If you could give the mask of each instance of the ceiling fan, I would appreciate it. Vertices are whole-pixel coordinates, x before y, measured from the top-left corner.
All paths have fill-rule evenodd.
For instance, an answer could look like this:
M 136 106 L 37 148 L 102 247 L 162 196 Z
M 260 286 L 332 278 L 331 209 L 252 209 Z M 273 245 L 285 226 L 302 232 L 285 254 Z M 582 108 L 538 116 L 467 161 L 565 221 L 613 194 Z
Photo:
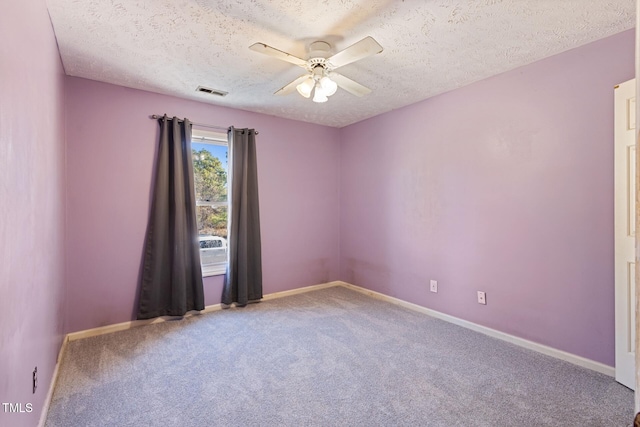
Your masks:
M 343 66 L 376 54 L 384 50 L 372 37 L 368 36 L 343 50 L 331 55 L 331 45 L 323 41 L 317 41 L 310 44 L 309 48 L 308 59 L 305 60 L 262 43 L 256 43 L 250 46 L 250 49 L 296 65 L 304 68 L 307 72 L 274 93 L 278 95 L 286 95 L 291 93 L 296 89 L 304 98 L 310 98 L 313 91 L 313 101 L 319 103 L 327 101 L 329 96 L 333 95 L 339 87 L 356 96 L 361 96 L 371 93 L 370 89 L 334 71 Z

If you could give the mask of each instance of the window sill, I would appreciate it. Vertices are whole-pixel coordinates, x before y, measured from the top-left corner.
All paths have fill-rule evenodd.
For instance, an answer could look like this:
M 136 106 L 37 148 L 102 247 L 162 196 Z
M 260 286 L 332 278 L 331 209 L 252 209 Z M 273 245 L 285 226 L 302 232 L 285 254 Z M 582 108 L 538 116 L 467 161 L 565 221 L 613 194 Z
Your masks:
M 227 274 L 226 273 L 226 264 L 223 264 L 219 265 L 203 267 L 202 268 L 202 277 L 208 277 Z

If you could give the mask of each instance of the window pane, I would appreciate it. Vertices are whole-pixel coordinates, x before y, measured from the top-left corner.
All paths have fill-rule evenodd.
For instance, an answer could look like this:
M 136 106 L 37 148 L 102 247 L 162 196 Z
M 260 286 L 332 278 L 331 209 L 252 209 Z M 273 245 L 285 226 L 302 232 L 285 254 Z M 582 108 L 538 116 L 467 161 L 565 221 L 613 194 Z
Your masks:
M 227 238 L 227 206 L 212 207 L 210 206 L 196 206 L 196 213 L 198 229 L 198 234 L 201 236 L 214 236 Z
M 227 153 L 228 147 L 203 143 L 192 143 L 192 149 L 194 172 L 194 181 L 196 200 L 202 206 L 196 206 L 196 211 L 199 239 L 201 262 L 204 270 L 209 267 L 226 263 L 227 257 L 227 208 L 226 204 L 227 198 Z M 205 205 L 211 202 L 215 205 Z
M 228 147 L 210 144 L 192 143 L 192 149 L 194 172 L 194 182 L 196 197 L 196 201 L 217 202 L 227 201 L 227 167 Z
M 227 206 L 216 207 L 204 206 L 197 206 L 196 211 L 199 239 L 201 262 L 202 266 L 205 267 L 212 264 L 223 263 L 227 261 Z

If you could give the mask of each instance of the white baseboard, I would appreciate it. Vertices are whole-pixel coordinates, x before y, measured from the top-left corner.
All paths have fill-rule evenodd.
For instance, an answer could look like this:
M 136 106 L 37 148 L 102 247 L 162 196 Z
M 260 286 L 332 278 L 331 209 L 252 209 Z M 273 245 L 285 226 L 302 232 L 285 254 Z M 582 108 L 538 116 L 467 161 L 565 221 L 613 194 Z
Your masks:
M 163 322 L 176 319 L 176 317 L 170 316 L 164 316 L 156 318 L 143 320 L 134 320 L 75 332 L 67 334 L 68 341 L 74 341 L 80 339 L 126 330 L 136 327 Z M 264 295 L 261 301 L 266 301 L 293 295 L 340 285 L 343 282 L 331 282 L 322 284 L 315 285 Z M 206 308 L 200 312 L 190 312 L 181 317 L 186 318 L 220 310 L 223 308 L 222 304 L 215 304 L 204 307 Z
M 46 396 L 43 405 L 38 423 L 38 427 L 44 427 L 55 387 L 58 377 L 58 373 L 61 362 L 67 347 L 68 338 L 66 335 L 63 339 L 56 361 L 56 362 L 52 376 Z
M 463 327 L 540 353 L 557 358 L 594 371 L 599 372 L 615 378 L 615 368 L 596 361 L 579 356 L 541 344 L 515 336 L 490 328 L 446 314 L 418 305 L 344 282 L 332 282 L 361 293 L 416 311 L 420 312 Z
M 67 346 L 68 342 L 90 337 L 126 330 L 136 327 L 168 321 L 177 318 L 170 316 L 164 316 L 162 317 L 145 320 L 134 320 L 75 332 L 66 334 L 61 345 L 48 391 L 43 406 L 38 425 L 38 427 L 44 427 L 46 420 L 48 411 L 58 377 L 59 368 Z M 263 297 L 263 301 L 270 300 L 317 290 L 335 286 L 340 286 L 343 282 L 330 282 L 323 284 L 315 285 L 296 289 L 268 294 Z M 206 308 L 200 312 L 189 312 L 182 317 L 189 317 L 211 312 L 218 311 L 223 308 L 222 304 L 215 304 L 204 307 Z
M 131 329 L 137 327 L 169 321 L 178 318 L 178 316 L 163 316 L 152 319 L 135 320 L 84 330 L 67 334 L 68 341 L 73 341 L 90 337 Z M 179 318 L 186 318 L 201 314 L 219 310 L 221 309 L 220 303 L 215 305 L 207 306 L 202 312 L 189 312 Z
M 266 301 L 336 286 L 340 286 L 422 313 L 513 344 L 550 356 L 614 377 L 615 373 L 615 368 L 595 361 L 521 338 L 418 305 L 341 281 L 335 281 L 326 283 L 264 295 L 262 301 Z M 71 333 L 67 334 L 63 340 L 54 372 L 41 415 L 39 426 L 43 426 L 50 403 L 58 374 L 58 369 L 67 344 L 67 342 L 129 329 L 136 327 L 168 321 L 176 318 L 169 316 L 159 317 L 159 318 L 144 320 L 135 320 Z M 201 312 L 189 312 L 183 317 L 189 317 L 205 313 L 217 311 L 223 308 L 221 304 L 209 305 Z
M 327 283 L 289 290 L 265 295 L 262 300 L 266 301 L 336 286 L 342 286 L 355 291 L 405 307 L 475 331 L 550 356 L 614 377 L 615 373 L 615 368 L 592 360 L 509 334 L 468 321 L 415 304 L 341 281 L 334 281 Z M 166 316 L 158 318 L 145 320 L 135 320 L 71 333 L 66 336 L 63 346 L 69 341 L 125 330 L 140 326 L 162 322 L 175 319 L 175 317 Z M 221 310 L 222 304 L 209 305 L 200 313 L 195 312 L 187 313 L 185 317 Z
M 342 285 L 343 282 L 335 281 L 322 284 L 309 286 L 295 289 L 291 290 L 283 291 L 265 295 L 262 299 L 262 301 L 266 301 L 270 300 L 294 295 L 308 292 L 327 288 Z

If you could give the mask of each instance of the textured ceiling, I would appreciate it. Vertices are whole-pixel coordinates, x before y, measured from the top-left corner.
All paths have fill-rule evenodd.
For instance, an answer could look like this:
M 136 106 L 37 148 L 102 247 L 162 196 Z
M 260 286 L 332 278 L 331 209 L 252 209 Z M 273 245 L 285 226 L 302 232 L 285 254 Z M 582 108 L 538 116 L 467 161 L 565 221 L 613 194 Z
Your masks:
M 210 103 L 337 127 L 341 127 L 384 112 L 401 107 L 543 58 L 634 27 L 635 17 L 635 0 L 323 0 L 310 1 L 289 0 L 47 0 L 66 74 Z M 342 74 L 372 89 L 371 94 L 358 98 L 340 89 L 327 103 L 317 104 L 294 93 L 286 96 L 273 96 L 274 92 L 302 74 L 303 69 L 247 49 L 255 42 L 261 42 L 303 58 L 308 44 L 319 39 L 332 43 L 335 53 L 367 36 L 373 36 L 385 49 L 382 53 L 339 68 Z M 224 98 L 198 93 L 194 90 L 200 85 L 229 92 Z

